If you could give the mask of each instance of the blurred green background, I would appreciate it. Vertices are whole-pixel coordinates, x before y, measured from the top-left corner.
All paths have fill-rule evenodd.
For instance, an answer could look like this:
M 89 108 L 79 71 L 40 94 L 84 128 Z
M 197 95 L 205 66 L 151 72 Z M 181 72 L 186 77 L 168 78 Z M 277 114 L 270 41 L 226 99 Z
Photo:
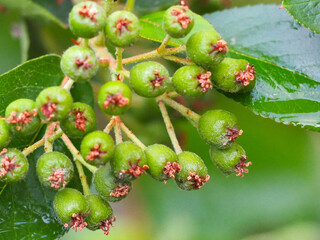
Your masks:
M 239 124 L 245 133 L 239 139 L 239 143 L 246 149 L 249 159 L 254 164 L 249 168 L 250 172 L 243 179 L 233 176 L 226 178 L 213 166 L 208 153 L 209 147 L 201 141 L 195 129 L 175 112 L 171 112 L 178 135 L 183 148 L 195 152 L 203 158 L 207 165 L 212 180 L 200 191 L 185 192 L 177 188 L 174 182 L 170 181 L 165 185 L 145 176 L 134 182 L 134 189 L 126 199 L 119 203 L 112 204 L 117 220 L 108 237 L 104 236 L 102 231 L 90 232 L 92 231 L 77 232 L 71 231 L 61 239 L 65 240 L 100 239 L 145 239 L 166 240 L 177 239 L 182 240 L 205 239 L 231 240 L 235 239 L 256 240 L 285 240 L 289 239 L 314 240 L 320 239 L 320 208 L 319 204 L 320 192 L 320 158 L 320 141 L 319 134 L 306 131 L 299 128 L 284 125 L 256 116 L 252 112 L 217 92 L 213 93 L 200 100 L 194 101 L 186 99 L 187 104 L 200 112 L 210 108 L 223 108 L 236 114 L 239 119 Z M 145 144 L 162 143 L 170 145 L 168 137 L 156 105 L 139 97 L 135 97 L 133 107 L 123 120 L 142 140 Z M 29 59 L 48 53 L 60 53 L 72 44 L 70 31 L 33 20 L 27 20 L 30 39 Z M 264 3 L 272 3 L 281 4 L 281 0 L 224 0 L 222 5 L 219 0 L 194 0 L 191 7 L 195 12 L 204 13 L 231 7 Z M 3 45 L 9 41 L 15 51 L 11 53 L 10 61 L 1 62 L 0 71 L 3 72 L 17 65 L 22 60 L 18 57 L 21 50 L 13 34 L 12 40 L 3 34 L 0 38 L 0 55 L 7 55 L 10 48 Z M 158 45 L 141 40 L 126 52 L 127 56 L 153 49 Z M 107 79 L 105 71 L 101 71 L 93 83 L 96 92 L 103 81 Z M 104 126 L 107 120 L 97 108 L 100 129 Z M 16 21 L 17 17 L 13 15 L 4 19 L 0 13 L 0 19 L 9 22 Z M 156 8 L 157 1 L 145 0 L 136 0 L 144 2 Z M 0 34 L 6 32 L 9 24 L 0 25 Z M 178 66 L 171 64 L 166 66 L 173 72 Z M 25 34 L 24 25 L 20 23 L 20 34 Z M 140 7 L 137 12 L 142 15 L 146 10 Z M 148 115 L 144 114 L 148 108 Z

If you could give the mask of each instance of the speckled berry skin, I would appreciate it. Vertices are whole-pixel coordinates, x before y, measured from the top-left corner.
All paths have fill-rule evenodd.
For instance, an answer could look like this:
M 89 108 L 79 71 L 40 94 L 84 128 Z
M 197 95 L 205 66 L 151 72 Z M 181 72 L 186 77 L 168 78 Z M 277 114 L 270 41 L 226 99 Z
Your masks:
M 25 178 L 27 174 L 29 169 L 29 165 L 28 161 L 24 155 L 23 156 L 22 152 L 17 149 L 12 148 L 8 148 L 6 153 L 0 155 L 0 163 L 5 158 L 13 159 L 14 161 L 14 165 L 16 165 L 13 170 L 12 170 L 8 172 L 3 176 L 1 176 L 1 172 L 2 173 L 4 169 L 0 166 L 0 181 L 9 182 L 16 182 Z
M 201 116 L 199 120 L 198 131 L 201 138 L 208 144 L 213 145 L 218 148 L 223 149 L 229 147 L 232 143 L 232 141 L 228 141 L 229 137 L 228 136 L 228 128 L 232 129 L 236 127 L 237 119 L 235 115 L 227 111 L 223 110 L 211 110 L 206 112 Z
M 220 171 L 226 175 L 230 175 L 234 173 L 235 173 L 235 168 L 237 164 L 239 164 L 241 157 L 246 155 L 245 151 L 239 144 L 235 143 L 233 143 L 229 148 L 225 149 L 218 149 L 213 146 L 211 147 L 210 152 L 210 158 Z
M 76 102 L 74 103 L 73 103 L 72 107 L 67 116 L 60 124 L 62 129 L 69 137 L 74 138 L 80 138 L 91 132 L 96 129 L 96 126 L 97 122 L 95 113 L 91 106 L 88 105 L 84 103 Z
M 87 196 L 86 197 L 89 207 L 89 211 L 90 213 L 86 219 L 88 225 L 87 227 L 91 230 L 95 230 L 99 229 L 99 225 L 100 225 L 102 220 L 103 221 L 110 219 L 113 215 L 113 211 L 109 203 L 104 200 L 99 196 L 95 194 L 91 194 Z
M 159 144 L 155 144 L 150 146 L 149 146 L 144 150 L 147 160 L 147 161 L 149 168 L 147 171 L 153 178 L 159 181 L 164 181 L 168 179 L 168 176 L 163 173 L 164 169 L 165 166 L 167 162 L 177 162 L 177 156 L 174 151 L 173 151 L 169 148 L 167 146 Z
M 156 62 L 149 61 L 140 63 L 133 67 L 130 73 L 130 84 L 136 93 L 141 96 L 146 97 L 156 97 L 164 93 L 168 87 L 169 81 L 169 73 L 167 69 L 161 64 Z
M 57 192 L 57 193 L 54 198 L 53 205 L 54 205 L 54 209 L 58 218 L 61 222 L 63 224 L 68 224 L 71 222 L 73 213 L 74 214 L 85 214 L 89 211 L 89 207 L 87 202 L 85 198 L 82 194 L 82 193 L 75 189 L 68 188 L 64 188 Z
M 250 81 L 250 84 L 246 86 L 243 86 L 240 82 L 236 82 L 236 77 L 235 72 L 245 71 L 247 66 L 249 63 L 248 61 L 243 59 L 239 59 L 225 58 L 219 65 L 211 67 L 210 70 L 211 71 L 213 75 L 212 79 L 215 86 L 217 88 L 225 92 L 235 93 L 240 92 L 247 92 L 253 89 L 255 85 L 255 81 Z
M 100 89 L 98 96 L 98 104 L 101 110 L 105 113 L 109 115 L 120 115 L 127 111 L 131 104 L 131 100 L 132 96 L 130 88 L 124 83 L 123 83 L 119 81 L 110 81 L 103 85 Z M 105 104 L 109 97 L 110 98 L 116 96 L 117 94 L 121 94 L 122 98 L 124 98 L 126 102 L 125 104 L 119 104 L 119 102 L 109 104 L 107 108 L 106 109 L 106 104 Z
M 80 150 L 81 148 L 81 153 L 84 159 L 89 163 L 97 166 L 102 165 L 108 162 L 112 157 L 114 153 L 114 142 L 110 135 L 102 131 L 93 131 L 85 136 L 82 140 Z M 96 156 L 92 155 L 93 157 L 94 158 L 90 157 L 90 154 L 95 147 L 97 145 L 98 145 L 98 149 L 100 152 L 100 156 Z
M 66 50 L 63 54 L 61 58 L 61 62 L 60 66 L 64 74 L 70 78 L 75 81 L 87 81 L 91 78 L 96 75 L 99 67 L 98 61 L 96 57 L 94 52 L 90 49 L 86 47 L 80 46 L 72 46 Z
M 105 31 L 107 39 L 115 46 L 118 47 L 127 47 L 132 44 L 138 39 L 140 31 L 140 26 L 139 19 L 132 13 L 128 11 L 116 11 L 111 14 L 107 19 L 106 25 L 105 27 Z
M 206 93 L 202 91 L 202 87 L 199 84 L 199 80 L 196 78 L 200 75 L 198 74 L 203 74 L 207 72 L 201 67 L 196 65 L 192 65 L 188 66 L 185 66 L 178 69 L 173 76 L 172 81 L 172 83 L 175 89 L 180 95 L 194 97 L 199 97 L 205 94 Z
M 19 134 L 23 136 L 28 136 L 33 134 L 39 129 L 40 125 L 40 119 L 36 110 L 35 103 L 35 102 L 29 99 L 19 99 L 12 102 L 8 105 L 6 109 L 5 116 L 7 120 L 7 123 L 9 127 L 12 134 Z M 26 123 L 12 123 L 12 119 L 14 121 L 18 117 L 25 113 L 26 111 L 30 114 Z M 17 113 L 13 116 L 11 115 L 15 113 Z M 14 119 L 11 118 L 14 117 Z
M 219 40 L 222 40 L 222 37 L 216 31 L 210 30 L 212 31 L 202 31 L 194 33 L 188 40 L 186 46 L 187 55 L 190 59 L 192 61 L 196 64 L 204 67 L 208 67 L 219 64 L 224 58 L 226 53 L 225 52 L 213 51 L 213 45 L 216 45 Z
M 65 154 L 58 152 L 47 152 L 49 153 L 45 153 L 38 159 L 36 167 L 36 171 L 39 179 L 41 183 L 47 187 L 51 187 L 51 182 L 48 178 L 52 175 L 53 171 L 62 171 L 64 176 L 63 180 L 67 183 L 69 183 L 72 178 L 74 173 L 74 169 L 73 165 L 71 161 Z M 62 185 L 61 183 L 60 187 L 61 189 Z
M 110 164 L 101 167 L 95 172 L 93 182 L 96 190 L 100 196 L 104 199 L 109 202 L 117 202 L 125 198 L 127 195 L 131 190 L 131 182 L 127 181 L 119 181 L 119 179 L 114 176 L 114 172 Z M 112 196 L 112 192 L 118 187 L 126 187 L 128 192 L 128 193 L 122 196 L 117 196 L 119 197 Z
M 115 149 L 114 156 L 111 162 L 111 164 L 114 170 L 114 175 L 120 179 L 120 180 L 127 181 L 135 180 L 137 178 L 127 173 L 123 173 L 123 171 L 127 171 L 131 168 L 130 164 L 134 166 L 142 167 L 147 164 L 147 160 L 145 155 L 142 149 L 135 144 L 131 142 L 127 141 L 128 142 L 123 142 L 117 145 Z
M 189 191 L 191 190 L 195 190 L 198 188 L 195 188 L 194 183 L 188 180 L 187 179 L 189 175 L 190 172 L 195 173 L 201 177 L 206 178 L 208 174 L 208 171 L 206 166 L 202 159 L 196 154 L 191 152 L 190 152 L 185 151 L 179 154 L 178 155 L 178 162 L 181 166 L 181 171 L 177 174 L 176 178 L 176 182 L 179 188 Z
M 163 25 L 164 29 L 171 37 L 176 38 L 181 38 L 186 36 L 192 29 L 194 25 L 194 16 L 191 10 L 184 6 L 182 6 L 176 5 L 178 6 L 173 6 L 166 10 L 165 14 L 164 12 Z M 183 15 L 183 19 L 180 19 L 181 23 L 180 23 L 178 18 L 182 15 Z
M 56 121 L 64 119 L 67 115 L 72 106 L 73 102 L 72 96 L 71 95 L 68 91 L 61 87 L 56 86 L 54 87 L 50 87 L 43 90 L 40 93 L 36 99 L 35 104 L 39 115 L 41 119 L 47 122 L 50 121 Z M 56 110 L 53 114 L 52 119 L 51 117 L 49 118 L 44 114 L 43 109 L 49 102 L 56 104 Z
M 104 9 L 94 2 L 90 1 L 86 1 L 77 4 L 74 6 L 69 15 L 69 26 L 74 35 L 78 37 L 87 38 L 91 38 L 97 35 L 102 30 L 105 25 L 106 19 L 106 15 Z
M 0 149 L 8 144 L 9 140 L 10 140 L 10 136 L 9 127 L 4 119 L 0 118 Z

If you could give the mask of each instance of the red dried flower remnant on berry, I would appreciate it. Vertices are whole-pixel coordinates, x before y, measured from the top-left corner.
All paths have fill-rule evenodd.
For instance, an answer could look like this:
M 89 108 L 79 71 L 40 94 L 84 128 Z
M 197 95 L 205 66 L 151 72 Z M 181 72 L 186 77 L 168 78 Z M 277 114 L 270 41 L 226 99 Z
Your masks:
M 199 189 L 203 187 L 205 183 L 209 181 L 210 180 L 210 176 L 208 174 L 206 177 L 202 177 L 200 176 L 195 172 L 189 172 L 189 177 L 188 175 L 187 180 L 194 183 L 194 187 L 197 189 Z
M 72 114 L 74 114 L 75 127 L 79 130 L 80 130 L 85 132 L 86 130 L 86 122 L 88 121 L 87 119 L 84 115 L 84 111 L 81 111 L 80 109 L 76 109 L 72 111 Z
M 132 21 L 131 21 L 126 18 L 124 19 L 120 18 L 116 24 L 116 31 L 115 31 L 116 33 L 119 32 L 119 36 L 120 36 L 126 31 L 131 31 L 128 29 L 128 25 L 132 23 Z
M 175 178 L 175 174 L 180 172 L 181 170 L 181 166 L 176 162 L 167 162 L 165 166 L 162 168 L 164 169 L 163 174 L 167 175 L 170 178 Z M 164 180 L 165 185 L 167 181 L 168 180 Z
M 160 77 L 159 72 L 159 70 L 154 70 L 154 73 L 155 77 L 152 81 L 151 79 L 151 84 L 156 88 L 161 86 L 162 82 L 167 78 L 164 76 Z
M 65 187 L 67 183 L 68 182 L 64 181 L 64 176 L 65 178 L 63 170 L 55 171 L 54 169 L 52 173 L 48 178 L 48 180 L 51 181 L 51 187 L 57 189 L 59 189 L 62 183 L 63 188 L 64 187 Z
M 129 98 L 123 97 L 122 93 L 118 92 L 117 94 L 112 94 L 108 95 L 106 100 L 104 102 L 104 109 L 108 109 L 110 105 L 117 105 L 119 107 L 123 107 L 129 104 L 130 102 Z
M 1 169 L 0 170 L 0 178 L 4 177 L 6 174 L 12 171 L 17 167 L 20 167 L 20 165 L 15 164 L 15 156 L 10 159 L 10 157 L 8 156 L 3 156 L 1 160 L 1 166 L 0 164 Z M 7 149 L 3 149 L 0 154 L 0 155 L 4 155 L 7 151 Z
M 7 120 L 8 123 L 15 124 L 17 125 L 16 128 L 19 132 L 19 130 L 23 129 L 24 125 L 32 122 L 32 117 L 36 117 L 38 113 L 37 113 L 36 109 L 33 109 L 31 112 L 27 110 L 17 115 L 17 112 L 14 111 L 12 112 L 11 113 Z
M 171 13 L 171 15 L 176 16 L 176 21 L 174 22 L 178 22 L 184 30 L 185 29 L 186 29 L 191 22 L 191 20 L 186 14 L 186 10 L 187 12 L 188 8 L 189 7 L 185 6 L 182 8 L 174 8 Z
M 227 42 L 224 40 L 222 39 L 216 42 L 218 43 L 215 44 L 211 44 L 212 48 L 212 50 L 208 53 L 211 54 L 217 51 L 223 53 L 227 52 L 228 50 Z
M 227 128 L 227 132 L 226 136 L 228 137 L 228 140 L 223 144 L 224 146 L 228 144 L 229 142 L 234 141 L 241 135 L 242 135 L 243 131 L 243 130 L 240 129 L 240 130 L 236 127 L 234 128 Z
M 209 72 L 204 73 L 200 73 L 197 77 L 199 84 L 199 85 L 202 89 L 201 91 L 204 93 L 213 88 L 212 84 L 210 80 L 211 74 L 211 72 L 207 71 Z
M 57 112 L 57 103 L 54 103 L 49 100 L 51 99 L 48 99 L 46 104 L 43 104 L 40 108 L 41 112 L 46 116 L 46 120 L 49 121 L 55 117 L 55 114 L 53 113 Z
M 86 158 L 88 161 L 92 161 L 96 159 L 97 158 L 101 159 L 102 158 L 102 154 L 106 154 L 107 152 L 100 150 L 100 146 L 99 144 L 95 144 L 93 150 L 92 148 L 90 152 L 86 157 Z
M 128 170 L 121 170 L 121 174 L 120 172 L 119 176 L 121 179 L 122 174 L 126 173 L 136 178 L 139 178 L 142 174 L 146 172 L 145 170 L 150 168 L 149 167 L 148 165 L 139 166 L 138 164 L 139 160 L 138 159 L 137 163 L 133 164 L 131 162 L 129 163 L 130 167 Z
M 84 217 L 89 215 L 89 213 L 87 214 L 79 214 L 81 213 L 75 214 L 75 212 L 72 216 L 72 219 L 70 224 L 65 223 L 64 226 L 65 228 L 70 227 L 76 231 L 81 230 L 79 231 L 83 231 L 83 230 L 87 225 L 88 224 L 84 221 Z
M 82 8 L 78 10 L 78 12 L 79 14 L 89 18 L 94 22 L 95 22 L 96 24 L 97 20 L 95 17 L 96 14 L 98 14 L 98 12 L 96 8 L 91 6 L 92 7 L 88 7 L 85 3 Z
M 121 186 L 117 186 L 109 195 L 112 197 L 116 197 L 117 198 L 125 196 L 129 193 L 129 186 L 125 186 L 119 187 Z
M 75 62 L 76 66 L 77 64 L 77 68 L 80 68 L 81 67 L 85 70 L 93 67 L 95 65 L 88 63 L 88 61 L 89 57 L 87 55 L 84 60 L 76 59 Z
M 237 172 L 236 176 L 244 177 L 244 174 L 242 173 L 248 173 L 248 169 L 244 168 L 246 167 L 250 167 L 248 166 L 252 165 L 252 162 L 247 162 L 246 164 L 247 156 L 243 155 L 242 154 L 240 161 L 236 166 L 235 168 L 235 172 Z
M 100 225 L 100 229 L 104 231 L 104 235 L 108 235 L 110 232 L 110 228 L 113 227 L 114 227 L 113 222 L 117 221 L 116 220 L 116 217 L 112 218 L 114 219 L 111 218 L 105 221 L 101 221 Z
M 239 71 L 235 71 L 234 73 L 236 77 L 236 79 L 234 83 L 240 82 L 242 84 L 240 85 L 246 86 L 250 84 L 250 81 L 253 81 L 255 78 L 256 71 L 255 70 L 254 65 L 250 66 L 249 62 L 246 67 L 246 70 L 238 72 Z

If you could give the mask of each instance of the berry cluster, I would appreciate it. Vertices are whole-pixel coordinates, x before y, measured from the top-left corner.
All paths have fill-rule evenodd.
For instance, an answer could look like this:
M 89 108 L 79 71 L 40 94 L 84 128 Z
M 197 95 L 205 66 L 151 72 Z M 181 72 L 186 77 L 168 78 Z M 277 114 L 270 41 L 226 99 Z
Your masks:
M 11 182 L 23 179 L 27 174 L 29 165 L 26 156 L 30 154 L 37 148 L 44 145 L 45 153 L 37 161 L 36 170 L 40 183 L 57 191 L 54 201 L 54 208 L 58 218 L 65 227 L 80 230 L 86 227 L 92 230 L 101 229 L 107 234 L 116 219 L 108 202 L 116 202 L 125 198 L 132 189 L 132 181 L 146 173 L 156 180 L 166 183 L 171 178 L 175 179 L 178 187 L 184 190 L 196 190 L 202 188 L 210 178 L 205 162 L 195 153 L 181 150 L 165 105 L 172 107 L 188 119 L 197 129 L 202 139 L 211 146 L 210 153 L 212 160 L 223 173 L 229 175 L 234 173 L 238 176 L 243 176 L 251 162 L 246 162 L 247 158 L 244 149 L 234 141 L 244 132 L 238 128 L 236 117 L 230 112 L 215 109 L 206 112 L 201 116 L 172 99 L 179 95 L 193 97 L 200 97 L 214 88 L 231 93 L 243 93 L 254 88 L 255 70 L 246 60 L 226 58 L 227 44 L 216 31 L 200 31 L 191 35 L 185 46 L 176 48 L 165 48 L 171 38 L 182 38 L 189 34 L 194 25 L 194 14 L 185 6 L 172 6 L 164 13 L 163 28 L 168 34 L 158 49 L 149 54 L 122 59 L 123 48 L 130 46 L 137 40 L 140 32 L 139 19 L 129 11 L 116 11 L 108 16 L 104 7 L 95 2 L 85 1 L 74 6 L 69 16 L 70 29 L 79 39 L 76 46 L 72 46 L 63 53 L 61 60 L 61 68 L 65 75 L 61 86 L 50 87 L 41 91 L 35 101 L 28 99 L 18 99 L 6 107 L 5 118 L 0 117 L 0 145 L 1 151 L 0 180 Z M 119 116 L 127 111 L 132 101 L 132 90 L 138 95 L 147 98 L 155 98 L 163 117 L 174 151 L 165 145 L 157 144 L 146 146 L 128 129 Z M 103 131 L 96 130 L 97 119 L 94 110 L 89 105 L 74 101 L 69 91 L 74 82 L 87 81 L 97 73 L 99 66 L 108 67 L 113 81 L 107 82 L 101 87 L 97 97 L 97 103 L 104 113 L 111 116 L 110 121 Z M 158 62 L 146 61 L 137 64 L 129 71 L 122 65 L 156 57 L 165 57 L 169 60 L 180 61 L 174 54 L 186 51 L 187 58 L 181 60 L 187 65 L 178 69 L 171 78 L 167 68 Z M 11 136 L 18 137 L 33 136 L 41 127 L 46 124 L 46 132 L 42 139 L 21 151 L 17 149 L 5 148 L 10 142 Z M 73 156 L 74 163 L 64 154 L 53 150 L 53 143 L 58 138 L 62 139 Z M 79 174 L 84 194 L 74 189 L 66 187 L 75 174 L 74 165 Z M 93 184 L 97 194 L 91 194 L 82 166 L 94 173 Z M 105 40 L 116 47 L 116 59 L 106 52 L 106 48 L 101 46 L 101 39 Z M 73 139 L 81 139 L 80 152 L 76 149 L 69 137 Z M 130 141 L 122 141 L 123 132 Z M 115 141 L 109 134 L 114 128 Z M 128 84 L 124 83 L 125 78 L 129 79 Z M 105 54 L 101 56 L 101 48 Z

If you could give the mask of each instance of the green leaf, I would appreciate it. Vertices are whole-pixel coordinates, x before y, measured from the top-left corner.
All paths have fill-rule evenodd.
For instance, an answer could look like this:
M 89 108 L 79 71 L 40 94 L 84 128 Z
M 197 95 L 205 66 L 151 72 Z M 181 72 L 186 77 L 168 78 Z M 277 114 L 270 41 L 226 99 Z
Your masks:
M 210 21 L 227 41 L 230 47 L 230 51 L 229 56 L 237 58 L 243 58 L 248 60 L 255 65 L 257 72 L 257 83 L 255 89 L 248 94 L 238 95 L 228 95 L 248 107 L 256 113 L 264 117 L 271 118 L 278 122 L 299 126 L 320 132 L 320 81 L 319 72 L 320 36 L 314 34 L 307 29 L 300 26 L 285 12 L 274 5 L 257 5 L 259 6 L 246 7 L 219 12 L 203 16 Z M 295 72 L 298 71 L 303 74 Z
M 48 22 L 52 22 L 62 27 L 65 27 L 64 23 L 59 20 L 58 18 L 53 15 L 47 10 L 46 9 L 30 0 L 16 0 L 12 1 L 4 0 L 0 0 L 0 4 L 9 10 L 18 13 L 22 16 L 27 17 L 29 17 L 38 21 L 40 20 Z
M 320 25 L 319 21 L 320 17 L 320 0 L 309 0 L 305 1 L 297 0 L 283 0 L 283 7 L 289 12 L 291 16 L 301 24 L 312 31 L 319 34 L 320 32 Z
M 178 2 L 175 0 L 160 0 L 156 1 L 144 0 L 136 0 L 135 7 L 134 5 L 134 10 L 139 12 L 142 13 L 148 13 L 166 9 L 173 5 L 174 5 Z
M 163 30 L 162 25 L 162 21 L 164 13 L 164 11 L 160 11 L 162 12 L 158 12 L 147 15 L 140 18 L 141 30 L 140 36 L 143 38 L 154 41 L 158 42 L 162 42 L 166 35 L 166 32 Z M 185 38 L 179 39 L 171 39 L 169 43 L 169 45 L 174 46 L 180 46 L 186 43 L 187 39 L 195 32 L 202 30 L 213 30 L 214 28 L 209 22 L 199 15 L 195 14 L 195 24 L 193 29 Z

